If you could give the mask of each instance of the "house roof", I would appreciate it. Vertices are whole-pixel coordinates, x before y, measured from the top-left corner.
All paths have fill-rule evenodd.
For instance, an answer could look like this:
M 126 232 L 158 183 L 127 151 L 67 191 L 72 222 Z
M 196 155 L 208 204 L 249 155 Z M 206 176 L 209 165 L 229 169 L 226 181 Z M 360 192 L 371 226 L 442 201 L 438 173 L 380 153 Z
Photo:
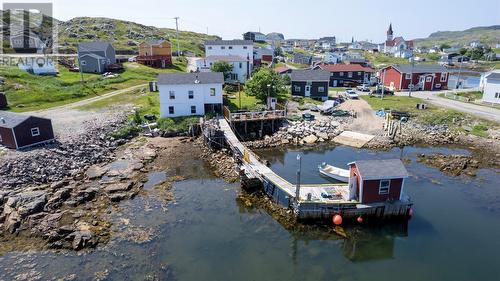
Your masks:
M 402 178 L 406 178 L 409 176 L 407 171 L 404 165 L 400 159 L 387 159 L 383 160 L 365 160 L 355 161 L 347 165 L 355 164 L 362 179 L 363 180 L 390 179 Z
M 280 73 L 285 73 L 291 70 L 292 69 L 286 66 L 280 66 L 278 67 L 277 67 L 273 70 L 277 73 L 282 74 Z
M 245 62 L 249 60 L 245 58 L 240 56 L 234 55 L 215 55 L 213 56 L 209 56 L 205 57 L 205 60 L 212 61 L 218 61 L 235 62 Z
M 412 69 L 412 64 L 408 64 L 400 65 L 402 64 L 398 65 L 392 65 L 392 67 L 401 73 L 439 73 L 448 72 L 448 70 L 444 67 L 440 65 L 436 64 L 415 64 Z
M 91 53 L 87 53 L 80 56 L 82 58 L 87 56 L 92 57 L 99 60 L 104 59 L 105 59 L 105 57 L 97 55 L 98 54 Z
M 329 81 L 330 77 L 330 73 L 328 71 L 322 70 L 292 70 L 291 74 L 290 76 L 292 81 Z
M 104 51 L 110 46 L 112 47 L 111 43 L 107 42 L 99 41 L 96 41 L 92 42 L 83 42 L 78 45 L 78 49 L 80 50 L 89 51 Z
M 370 72 L 374 72 L 374 70 L 373 69 L 369 67 L 365 67 L 359 64 L 338 64 L 330 65 L 326 64 L 322 64 L 318 66 L 318 67 L 324 70 L 326 70 L 330 72 L 355 72 L 359 71 Z
M 0 111 L 0 127 L 7 128 L 14 128 L 25 121 L 31 117 L 31 116 L 27 115 L 10 112 L 4 111 Z
M 180 85 L 201 84 L 215 84 L 220 83 L 220 84 L 224 83 L 224 77 L 222 72 L 201 72 L 197 73 L 166 73 L 158 75 L 158 85 Z
M 260 32 L 249 31 L 244 34 L 252 34 L 266 36 L 264 34 Z
M 205 45 L 207 46 L 210 45 L 253 45 L 253 41 L 249 40 L 208 40 L 210 41 L 205 41 Z
M 491 73 L 485 76 L 485 78 L 491 79 L 500 80 L 500 73 L 494 72 Z

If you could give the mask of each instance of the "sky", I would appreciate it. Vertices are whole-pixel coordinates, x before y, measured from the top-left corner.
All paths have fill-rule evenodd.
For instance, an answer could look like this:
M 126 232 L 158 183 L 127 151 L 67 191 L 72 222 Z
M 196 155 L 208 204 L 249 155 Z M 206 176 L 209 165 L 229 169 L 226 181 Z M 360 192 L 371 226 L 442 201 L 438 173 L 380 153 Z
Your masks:
M 424 38 L 434 31 L 463 30 L 471 27 L 495 25 L 500 25 L 500 0 L 426 0 L 412 1 L 390 0 L 348 0 L 342 1 L 330 0 L 208 0 L 59 0 L 53 0 L 55 17 L 61 21 L 81 16 L 116 18 L 153 26 L 175 28 L 175 17 L 179 17 L 179 29 L 218 35 L 225 39 L 241 38 L 241 34 L 247 31 L 276 32 L 284 33 L 285 38 L 304 38 L 311 39 L 327 36 L 336 36 L 338 41 L 349 42 L 354 35 L 354 40 L 366 40 L 374 42 L 383 42 L 388 25 L 392 23 L 395 35 L 409 39 Z M 0 2 L 49 2 L 51 1 L 28 0 L 24 1 L 12 0 L 0 0 Z

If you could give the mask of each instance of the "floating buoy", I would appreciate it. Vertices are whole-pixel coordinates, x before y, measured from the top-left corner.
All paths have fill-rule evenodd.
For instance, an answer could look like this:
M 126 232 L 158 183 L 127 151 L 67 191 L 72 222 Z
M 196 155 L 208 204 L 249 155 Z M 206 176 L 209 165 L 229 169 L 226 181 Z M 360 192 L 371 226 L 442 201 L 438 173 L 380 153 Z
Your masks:
M 411 218 L 413 215 L 413 210 L 411 207 L 408 212 L 408 216 Z
M 342 223 L 342 216 L 338 214 L 337 214 L 333 216 L 333 223 L 336 225 L 341 225 Z
M 357 219 L 358 224 L 359 223 L 362 223 L 363 221 L 363 219 L 360 215 Z

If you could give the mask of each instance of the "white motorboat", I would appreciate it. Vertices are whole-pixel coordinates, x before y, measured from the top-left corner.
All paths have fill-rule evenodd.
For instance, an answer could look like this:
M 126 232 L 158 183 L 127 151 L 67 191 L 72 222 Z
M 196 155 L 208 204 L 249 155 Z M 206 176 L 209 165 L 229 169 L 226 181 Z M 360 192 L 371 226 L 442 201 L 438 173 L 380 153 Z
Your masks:
M 350 173 L 348 169 L 343 169 L 329 165 L 325 163 L 323 163 L 317 168 L 319 168 L 319 172 L 323 175 L 327 176 L 339 181 L 344 182 L 348 182 Z

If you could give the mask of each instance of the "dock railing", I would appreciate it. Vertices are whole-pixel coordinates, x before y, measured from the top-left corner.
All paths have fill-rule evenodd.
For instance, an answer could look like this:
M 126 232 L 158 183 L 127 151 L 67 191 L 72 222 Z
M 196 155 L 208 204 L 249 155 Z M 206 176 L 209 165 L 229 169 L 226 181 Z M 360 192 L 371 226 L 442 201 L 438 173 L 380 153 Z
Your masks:
M 285 108 L 281 105 L 277 105 L 275 110 L 254 111 L 238 112 L 231 112 L 229 108 L 225 105 L 223 110 L 225 119 L 230 123 L 234 122 L 251 121 L 270 120 L 277 119 L 286 119 L 286 112 Z

